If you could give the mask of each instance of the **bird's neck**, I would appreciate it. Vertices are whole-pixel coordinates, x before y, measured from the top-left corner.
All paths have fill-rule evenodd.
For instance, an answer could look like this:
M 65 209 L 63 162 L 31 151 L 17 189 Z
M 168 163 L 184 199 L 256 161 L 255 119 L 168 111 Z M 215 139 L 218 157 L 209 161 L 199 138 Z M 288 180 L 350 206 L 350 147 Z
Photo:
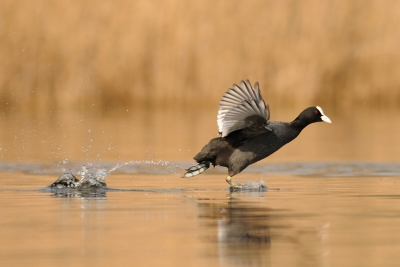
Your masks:
M 295 120 L 290 123 L 290 125 L 294 128 L 299 130 L 300 131 L 310 124 L 311 123 L 303 120 L 301 120 L 297 117 Z

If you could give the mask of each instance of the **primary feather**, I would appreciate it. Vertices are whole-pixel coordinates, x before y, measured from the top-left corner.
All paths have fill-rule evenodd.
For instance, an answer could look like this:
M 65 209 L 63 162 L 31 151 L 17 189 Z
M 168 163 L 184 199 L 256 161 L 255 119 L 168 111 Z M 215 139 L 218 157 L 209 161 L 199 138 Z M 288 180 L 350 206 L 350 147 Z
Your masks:
M 248 80 L 246 81 L 242 81 L 239 86 L 235 84 L 223 96 L 219 104 L 219 108 L 217 117 L 217 121 L 219 132 L 224 137 L 235 131 L 250 127 L 252 122 L 244 119 L 254 115 L 262 117 L 266 121 L 266 125 L 268 125 L 270 116 L 269 107 L 262 98 L 258 83 L 255 83 L 254 88 L 253 88 Z

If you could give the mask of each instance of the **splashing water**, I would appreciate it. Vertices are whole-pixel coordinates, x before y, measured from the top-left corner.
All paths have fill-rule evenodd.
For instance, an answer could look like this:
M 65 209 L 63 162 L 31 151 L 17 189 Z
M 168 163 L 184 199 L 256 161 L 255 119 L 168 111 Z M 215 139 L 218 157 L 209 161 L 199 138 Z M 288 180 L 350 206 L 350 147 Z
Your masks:
M 182 170 L 183 168 L 171 162 L 166 161 L 162 160 L 155 161 L 151 160 L 145 160 L 141 161 L 132 161 L 118 164 L 107 171 L 107 175 L 115 171 L 116 170 L 121 168 L 125 166 L 132 165 L 135 167 L 139 167 L 140 172 L 146 172 L 145 169 L 145 165 L 154 167 L 155 166 L 162 167 L 166 167 L 166 168 L 170 173 L 175 175 L 180 174 L 176 171 L 178 170 Z M 154 168 L 152 168 L 152 172 L 155 172 Z
M 267 186 L 265 184 L 263 180 L 259 181 L 261 182 L 251 181 L 247 182 L 243 184 L 238 183 L 238 184 L 240 187 L 239 191 L 240 190 L 259 191 L 262 191 L 267 190 Z M 230 188 L 233 190 L 235 190 L 236 189 Z
M 172 174 L 180 174 L 176 171 L 183 169 L 183 168 L 173 163 L 167 161 L 161 160 L 157 161 L 149 160 L 142 161 L 133 161 L 122 163 L 117 164 L 109 169 L 103 167 L 102 168 L 98 165 L 91 163 L 86 164 L 88 165 L 81 165 L 81 169 L 77 174 L 81 176 L 80 180 L 75 177 L 71 172 L 63 168 L 63 174 L 58 178 L 59 179 L 48 187 L 60 189 L 65 188 L 85 189 L 96 188 L 107 188 L 105 178 L 117 170 L 123 167 L 130 166 L 137 168 L 142 172 L 146 172 L 146 166 L 151 166 L 153 174 L 155 171 L 153 166 L 161 167 L 161 169 L 166 169 Z M 65 160 L 61 162 L 66 165 L 69 161 Z

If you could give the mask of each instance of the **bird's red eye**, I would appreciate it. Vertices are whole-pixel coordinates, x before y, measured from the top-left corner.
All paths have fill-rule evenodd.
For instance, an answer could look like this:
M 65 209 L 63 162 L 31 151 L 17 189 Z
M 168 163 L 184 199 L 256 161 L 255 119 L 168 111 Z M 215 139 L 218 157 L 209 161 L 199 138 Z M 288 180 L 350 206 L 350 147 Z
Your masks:
M 316 109 L 314 113 L 316 114 L 320 114 L 319 113 Z

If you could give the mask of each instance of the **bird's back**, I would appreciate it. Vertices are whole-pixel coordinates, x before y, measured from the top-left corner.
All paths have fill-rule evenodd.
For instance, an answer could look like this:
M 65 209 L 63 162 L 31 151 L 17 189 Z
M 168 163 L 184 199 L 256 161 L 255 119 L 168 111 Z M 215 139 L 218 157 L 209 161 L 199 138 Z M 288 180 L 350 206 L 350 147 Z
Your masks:
M 261 134 L 249 139 L 244 140 L 244 142 L 234 150 L 229 160 L 229 164 L 230 174 L 234 175 L 238 173 L 244 169 L 249 165 L 254 163 L 267 157 L 275 152 L 298 136 L 301 130 L 298 130 L 291 127 L 289 123 L 279 122 L 272 122 L 268 125 L 272 130 L 272 131 Z

